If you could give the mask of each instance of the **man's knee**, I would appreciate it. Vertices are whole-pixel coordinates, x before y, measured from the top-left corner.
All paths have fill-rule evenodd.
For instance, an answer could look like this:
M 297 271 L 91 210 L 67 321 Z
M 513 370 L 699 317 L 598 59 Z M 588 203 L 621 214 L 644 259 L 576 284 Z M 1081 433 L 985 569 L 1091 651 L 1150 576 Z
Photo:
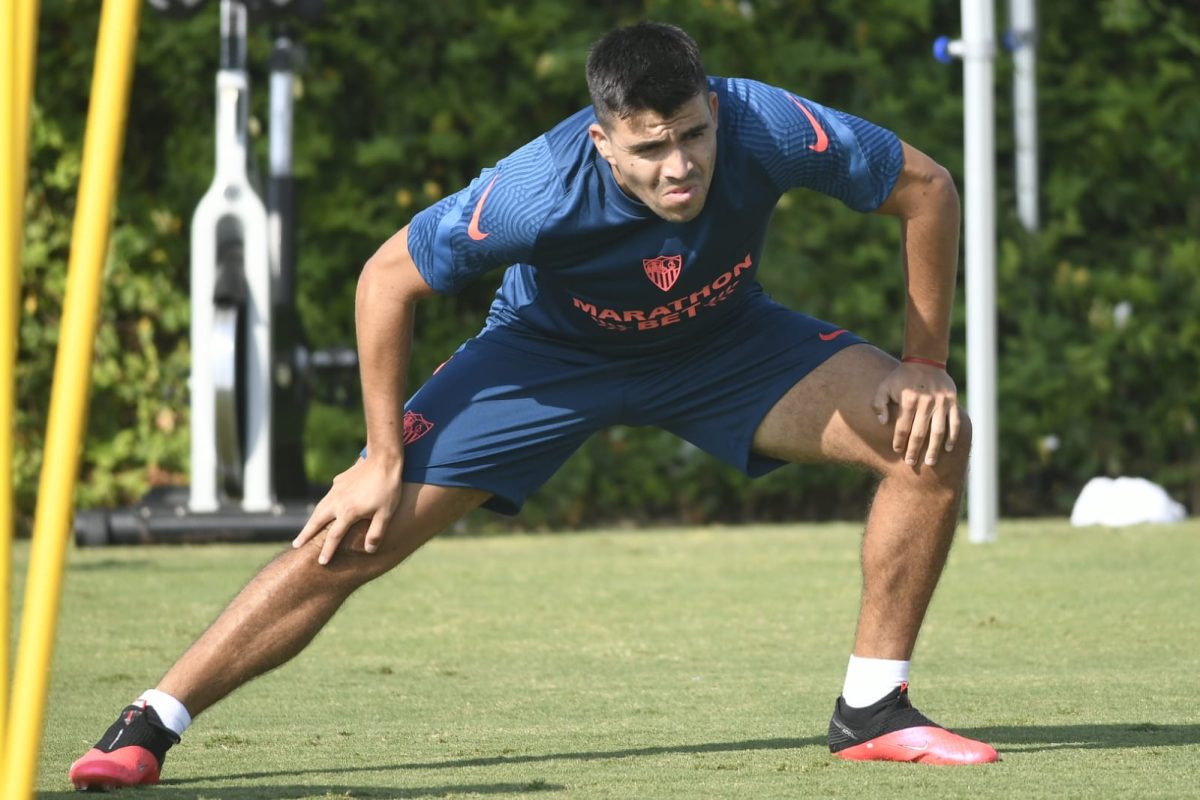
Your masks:
M 922 456 L 916 467 L 905 464 L 902 453 L 893 454 L 884 473 L 904 478 L 925 482 L 932 480 L 938 484 L 951 486 L 957 489 L 965 482 L 972 440 L 972 423 L 965 409 L 959 408 L 960 426 L 951 450 L 947 451 L 943 445 L 937 456 L 937 463 L 933 466 L 926 465 Z
M 363 520 L 352 525 L 343 538 L 329 563 L 321 566 L 316 559 L 324 546 L 326 533 L 322 532 L 298 549 L 286 551 L 279 558 L 289 562 L 289 573 L 297 587 L 315 591 L 332 591 L 347 596 L 361 586 L 391 570 L 417 547 L 412 545 L 401 553 L 397 542 L 385 540 L 386 546 L 374 553 L 367 553 L 365 546 L 366 536 L 370 522 Z
M 326 532 L 322 531 L 302 548 L 312 565 L 323 571 L 321 580 L 328 580 L 340 586 L 349 587 L 349 591 L 393 569 L 432 538 L 484 502 L 491 494 L 480 490 L 406 483 L 401 506 L 392 516 L 375 552 L 367 552 L 366 541 L 371 522 L 365 519 L 353 523 L 345 533 L 329 563 L 324 566 L 317 565 L 316 558 L 325 543 Z
M 960 428 L 958 437 L 952 452 L 958 455 L 964 463 L 968 460 L 973 438 L 973 424 L 966 410 L 960 407 L 959 411 L 960 415 Z
M 972 441 L 972 423 L 966 411 L 960 407 L 959 412 L 960 426 L 952 450 L 946 451 L 943 444 L 942 451 L 939 455 L 935 471 L 945 482 L 961 485 L 965 480 Z
M 937 468 L 938 474 L 946 481 L 959 485 L 965 482 L 972 442 L 972 423 L 965 409 L 959 408 L 960 424 L 958 435 L 953 445 L 953 449 L 948 452 L 944 450 L 939 456 Z

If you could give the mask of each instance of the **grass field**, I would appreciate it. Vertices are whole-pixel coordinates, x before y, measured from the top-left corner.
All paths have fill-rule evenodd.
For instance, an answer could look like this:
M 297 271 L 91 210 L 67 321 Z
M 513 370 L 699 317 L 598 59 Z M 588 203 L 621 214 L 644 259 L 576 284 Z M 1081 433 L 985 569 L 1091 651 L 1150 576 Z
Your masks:
M 686 529 L 570 535 L 455 538 L 435 541 L 399 570 L 362 590 L 299 659 L 245 688 L 201 717 L 168 758 L 162 785 L 133 793 L 142 798 L 407 798 L 497 796 L 553 798 L 1159 798 L 1200 796 L 1200 524 L 1080 532 L 1057 521 L 1004 524 L 994 545 L 957 544 L 919 643 L 911 693 L 920 708 L 942 723 L 994 744 L 1004 757 L 1000 764 L 966 768 L 844 763 L 829 756 L 823 735 L 850 646 L 858 590 L 857 527 L 845 525 Z M 122 706 L 151 684 L 276 547 L 247 545 L 74 551 L 70 557 L 38 783 L 41 798 L 68 797 L 67 768 L 101 733 Z

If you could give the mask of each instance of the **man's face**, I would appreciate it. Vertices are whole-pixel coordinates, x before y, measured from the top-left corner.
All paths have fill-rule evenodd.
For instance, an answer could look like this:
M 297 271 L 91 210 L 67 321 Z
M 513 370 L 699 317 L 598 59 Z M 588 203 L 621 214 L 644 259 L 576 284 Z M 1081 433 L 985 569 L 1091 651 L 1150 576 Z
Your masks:
M 654 111 L 641 111 L 627 118 L 614 118 L 608 129 L 594 123 L 589 129 L 594 145 L 611 167 L 618 185 L 628 194 L 644 203 L 658 216 L 672 222 L 686 222 L 695 218 L 703 208 L 712 179 L 716 156 L 717 94 L 701 92 L 665 117 Z

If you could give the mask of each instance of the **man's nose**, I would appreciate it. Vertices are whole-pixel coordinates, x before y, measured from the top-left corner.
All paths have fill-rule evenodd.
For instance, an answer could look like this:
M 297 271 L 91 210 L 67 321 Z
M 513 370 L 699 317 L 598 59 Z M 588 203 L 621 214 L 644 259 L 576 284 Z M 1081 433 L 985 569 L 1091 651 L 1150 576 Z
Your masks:
M 692 162 L 683 148 L 674 148 L 664 161 L 662 168 L 663 177 L 675 181 L 681 181 L 687 178 L 691 170 Z

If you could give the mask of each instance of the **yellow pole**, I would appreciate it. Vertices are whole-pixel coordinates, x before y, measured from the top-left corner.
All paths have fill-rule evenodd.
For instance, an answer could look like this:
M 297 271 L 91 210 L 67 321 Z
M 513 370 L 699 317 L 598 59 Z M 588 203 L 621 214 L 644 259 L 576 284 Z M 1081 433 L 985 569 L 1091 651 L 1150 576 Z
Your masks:
M 14 485 L 12 468 L 15 394 L 15 374 L 19 245 L 18 240 L 17 215 L 14 211 L 16 187 L 14 182 L 0 190 L 0 268 L 3 272 L 0 288 L 0 731 L 6 723 L 9 667 L 13 527 L 14 523 L 13 494 Z M 16 168 L 15 142 L 17 125 L 15 96 L 16 74 L 16 4 L 5 4 L 0 13 L 0 152 L 1 164 L 11 172 Z M 4 735 L 0 733 L 0 753 L 4 752 Z
M 141 0 L 105 0 L 102 8 L 70 255 L 61 335 L 54 376 L 23 616 L 2 774 L 3 800 L 31 799 L 37 765 L 66 548 L 73 511 L 73 497 L 85 424 L 93 345 L 108 238 L 123 139 Z
M 11 176 L 5 191 L 0 191 L 0 370 L 0 753 L 5 752 L 3 746 L 8 708 L 9 651 L 11 635 L 12 550 L 15 520 L 13 456 L 14 452 L 16 359 L 18 338 L 21 247 L 23 237 L 30 99 L 32 93 L 38 0 L 17 0 L 6 4 L 0 15 L 0 155 Z

